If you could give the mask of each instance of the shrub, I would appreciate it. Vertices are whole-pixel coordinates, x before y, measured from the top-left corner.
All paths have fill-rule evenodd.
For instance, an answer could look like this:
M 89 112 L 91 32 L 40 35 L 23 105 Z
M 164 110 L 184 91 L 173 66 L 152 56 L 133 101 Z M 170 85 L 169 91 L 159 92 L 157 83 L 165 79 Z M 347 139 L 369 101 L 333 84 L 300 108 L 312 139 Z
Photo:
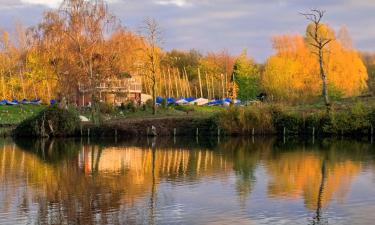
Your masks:
M 271 133 L 274 131 L 272 121 L 272 116 L 271 112 L 269 108 L 262 105 L 257 106 L 251 106 L 243 108 L 232 107 L 222 112 L 217 115 L 218 126 L 222 129 L 229 134 L 248 134 L 252 133 L 253 128 L 257 134 L 264 133 Z
M 100 101 L 99 106 L 100 113 L 107 114 L 113 114 L 115 112 L 115 108 L 112 104 L 103 102 L 101 102 Z
M 167 105 L 167 100 L 168 99 L 164 98 L 161 103 L 161 107 L 162 109 L 166 109 L 168 104 Z
M 136 106 L 134 102 L 132 101 L 128 102 L 126 105 L 126 109 L 130 112 L 136 112 Z
M 153 101 L 154 100 L 150 99 L 146 101 L 145 104 L 146 108 L 148 109 L 152 109 L 153 107 Z
M 62 109 L 56 106 L 52 106 L 44 110 L 34 117 L 28 119 L 21 123 L 15 130 L 15 136 L 24 137 L 57 137 L 72 136 L 80 125 L 80 120 L 78 114 L 75 110 L 71 109 L 67 110 L 66 109 Z
M 341 111 L 334 111 L 330 112 L 327 118 L 323 127 L 324 132 L 328 134 L 335 134 L 333 135 L 344 134 L 357 135 L 367 133 L 371 125 L 371 118 L 372 113 L 365 109 L 364 105 L 359 102 L 353 107 L 349 110 Z
M 239 119 L 240 111 L 237 107 L 231 107 L 227 110 L 223 111 L 217 115 L 218 126 L 222 129 L 229 134 L 240 134 L 242 129 L 241 126 Z
M 296 134 L 300 133 L 303 129 L 304 127 L 304 123 L 303 119 L 299 114 L 295 113 L 275 112 L 273 114 L 273 124 L 276 130 L 279 134 L 283 133 L 285 127 L 285 130 L 288 134 Z
M 243 108 L 240 111 L 239 119 L 243 133 L 251 133 L 253 129 L 257 133 L 268 133 L 273 132 L 272 116 L 271 112 L 269 108 L 262 105 L 256 105 L 258 106 L 254 106 Z

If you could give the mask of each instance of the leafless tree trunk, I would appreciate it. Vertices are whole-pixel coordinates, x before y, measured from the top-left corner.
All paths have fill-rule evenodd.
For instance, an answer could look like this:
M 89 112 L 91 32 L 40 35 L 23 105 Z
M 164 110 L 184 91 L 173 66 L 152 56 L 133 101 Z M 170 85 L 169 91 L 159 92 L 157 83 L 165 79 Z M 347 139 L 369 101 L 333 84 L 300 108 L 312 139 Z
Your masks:
M 307 20 L 311 21 L 313 25 L 313 31 L 309 30 L 307 34 L 312 40 L 312 41 L 313 42 L 309 44 L 316 50 L 312 52 L 318 57 L 318 58 L 320 69 L 320 74 L 322 81 L 322 95 L 324 99 L 325 104 L 327 107 L 327 109 L 329 109 L 330 103 L 328 92 L 327 75 L 324 68 L 324 54 L 326 46 L 333 40 L 322 36 L 320 32 L 320 28 L 322 27 L 322 20 L 324 16 L 325 12 L 326 11 L 314 9 L 309 13 L 301 13 L 301 15 L 305 16 Z
M 143 34 L 146 40 L 148 45 L 146 55 L 147 53 L 149 67 L 148 68 L 150 73 L 149 74 L 149 79 L 150 79 L 152 83 L 152 87 L 153 109 L 153 113 L 155 116 L 156 112 L 156 86 L 158 69 L 159 63 L 160 65 L 159 51 L 158 49 L 161 42 L 161 29 L 159 25 L 156 20 L 147 18 L 149 19 L 145 19 L 143 28 L 142 29 L 144 34 Z

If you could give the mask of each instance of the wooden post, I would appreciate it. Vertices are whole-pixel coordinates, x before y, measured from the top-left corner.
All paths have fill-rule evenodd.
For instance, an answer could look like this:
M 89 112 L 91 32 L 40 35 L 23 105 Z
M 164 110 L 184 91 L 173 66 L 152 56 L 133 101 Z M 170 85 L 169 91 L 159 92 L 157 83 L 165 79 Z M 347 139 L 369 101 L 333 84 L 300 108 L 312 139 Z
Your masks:
M 285 138 L 286 134 L 286 127 L 284 127 L 283 130 L 283 135 Z
M 207 72 L 205 73 L 206 77 L 206 82 L 207 94 L 207 98 L 210 99 L 211 99 L 210 84 L 209 86 L 210 81 L 209 83 L 209 78 Z
M 221 74 L 221 78 L 222 88 L 222 98 L 224 99 L 225 98 L 225 94 L 224 79 L 224 74 Z
M 227 74 L 228 73 L 225 73 L 225 97 L 228 97 L 228 82 L 227 79 L 228 81 Z
M 199 134 L 199 128 L 196 128 L 196 135 L 198 138 Z
M 171 83 L 171 76 L 170 69 L 168 66 L 168 96 L 171 97 L 173 95 L 171 89 L 172 84 Z
M 167 82 L 166 75 L 164 71 L 165 70 L 162 71 L 164 82 L 164 86 L 163 84 L 164 88 L 165 97 L 170 97 L 168 95 Z
M 177 81 L 177 76 L 175 70 L 173 70 L 174 79 L 175 83 L 176 92 L 176 96 L 173 96 L 178 98 L 179 97 L 179 93 Z
M 315 127 L 313 127 L 312 134 L 313 137 L 315 137 Z
M 218 129 L 218 135 L 220 138 L 220 136 L 221 131 L 219 127 Z
M 214 100 L 215 96 L 215 92 L 214 81 L 214 77 L 215 76 L 211 75 L 211 84 L 212 92 L 211 90 L 212 94 L 212 97 Z
M 181 96 L 185 96 L 185 94 L 183 86 L 183 82 L 182 82 L 180 70 L 177 68 L 177 73 L 178 71 L 177 75 L 178 73 L 178 82 L 180 90 Z M 181 97 L 179 96 L 178 96 L 176 97 Z
M 252 136 L 255 136 L 255 128 L 252 128 Z
M 174 137 L 176 137 L 177 131 L 176 127 L 175 129 L 174 127 Z
M 373 137 L 374 131 L 374 129 L 372 125 L 371 126 L 371 137 Z
M 88 137 L 90 137 L 90 128 L 88 128 L 87 133 Z
M 185 67 L 184 66 L 184 71 L 185 75 L 188 88 L 188 93 L 189 97 L 192 97 L 192 93 L 189 80 L 188 77 L 188 75 Z
M 203 94 L 202 85 L 201 77 L 200 68 L 198 68 L 198 76 L 199 80 L 200 94 L 201 98 L 203 98 Z

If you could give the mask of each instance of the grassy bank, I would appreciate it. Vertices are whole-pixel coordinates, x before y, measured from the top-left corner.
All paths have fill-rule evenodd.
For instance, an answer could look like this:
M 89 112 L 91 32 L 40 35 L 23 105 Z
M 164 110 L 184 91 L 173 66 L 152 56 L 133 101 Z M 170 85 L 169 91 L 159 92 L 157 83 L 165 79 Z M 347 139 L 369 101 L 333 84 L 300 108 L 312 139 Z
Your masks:
M 7 106 L 0 106 L 0 126 L 5 125 L 16 125 L 29 118 L 37 114 L 47 107 L 46 106 L 38 105 L 25 105 L 9 106 L 5 105 Z
M 328 114 L 323 103 L 319 102 L 311 104 L 298 105 L 294 106 L 281 104 L 263 103 L 240 107 L 231 107 L 183 106 L 159 107 L 156 115 L 152 115 L 150 107 L 141 107 L 137 108 L 132 105 L 125 105 L 121 107 L 113 107 L 105 105 L 100 106 L 101 115 L 100 126 L 89 123 L 82 124 L 75 134 L 77 136 L 136 136 L 144 136 L 152 133 L 151 127 L 155 127 L 157 135 L 164 136 L 203 136 L 232 135 L 243 136 L 254 135 L 272 135 L 303 136 L 307 135 L 322 136 L 368 136 L 374 132 L 375 122 L 375 102 L 373 98 L 357 99 L 345 99 L 335 102 Z M 6 123 L 2 123 L 2 127 L 11 127 L 23 120 L 27 119 L 37 114 L 46 108 L 45 106 L 5 106 L 0 109 L 7 112 L 8 119 Z M 79 114 L 91 118 L 91 110 L 82 108 L 77 110 Z M 4 133 L 10 133 L 7 129 Z

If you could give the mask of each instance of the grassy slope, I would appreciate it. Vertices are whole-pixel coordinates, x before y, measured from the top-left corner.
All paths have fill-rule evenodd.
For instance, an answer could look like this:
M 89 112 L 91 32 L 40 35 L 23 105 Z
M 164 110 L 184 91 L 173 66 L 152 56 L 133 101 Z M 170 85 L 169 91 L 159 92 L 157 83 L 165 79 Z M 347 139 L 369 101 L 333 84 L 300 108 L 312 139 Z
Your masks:
M 30 105 L 18 105 L 16 106 L 0 106 L 0 125 L 6 124 L 7 125 L 15 125 L 28 118 L 38 113 L 43 110 L 46 106 Z
M 185 106 L 181 107 L 169 107 L 166 109 L 159 108 L 156 115 L 152 115 L 150 108 L 145 111 L 139 109 L 135 112 L 129 112 L 127 111 L 123 112 L 117 111 L 109 115 L 104 115 L 105 120 L 133 120 L 144 119 L 163 118 L 206 117 L 214 114 L 215 113 L 226 109 L 225 107 L 215 106 L 216 107 L 202 106 Z M 47 106 L 23 105 L 16 106 L 0 106 L 0 125 L 6 124 L 7 125 L 15 125 L 19 123 L 23 120 L 32 116 L 43 110 Z M 349 98 L 338 101 L 334 101 L 333 106 L 334 110 L 345 110 L 350 108 L 359 102 L 362 102 L 365 107 L 375 106 L 375 98 L 370 97 L 368 98 Z M 309 112 L 320 111 L 325 109 L 324 103 L 320 101 L 312 104 L 308 104 L 293 106 L 283 106 L 284 109 L 291 112 Z M 86 113 L 81 113 L 89 118 L 90 118 L 90 113 L 86 111 Z

